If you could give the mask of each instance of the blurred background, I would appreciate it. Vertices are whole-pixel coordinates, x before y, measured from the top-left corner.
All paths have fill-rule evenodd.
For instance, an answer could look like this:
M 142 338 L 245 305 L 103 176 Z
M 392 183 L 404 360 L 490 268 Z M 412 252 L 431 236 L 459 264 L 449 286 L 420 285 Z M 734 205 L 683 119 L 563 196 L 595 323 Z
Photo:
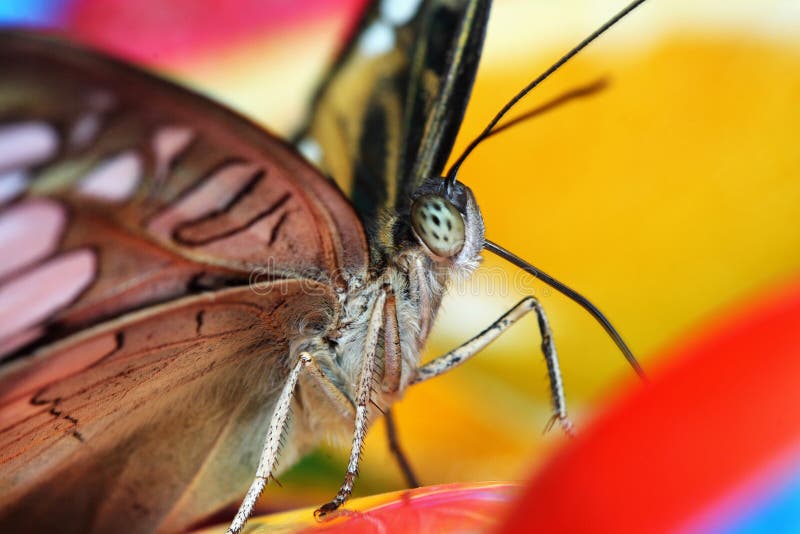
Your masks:
M 796 280 L 800 274 L 800 149 L 797 142 L 800 108 L 800 4 L 794 0 L 736 1 L 652 0 L 605 35 L 522 103 L 519 115 L 568 90 L 603 81 L 606 88 L 506 131 L 480 147 L 462 168 L 460 179 L 472 187 L 481 205 L 490 238 L 585 294 L 606 313 L 652 375 L 669 364 L 669 354 L 765 293 Z M 28 0 L 0 2 L 0 23 L 48 28 L 146 66 L 228 104 L 279 134 L 288 135 L 298 123 L 312 89 L 365 2 L 353 0 L 230 0 L 224 1 Z M 564 439 L 557 429 L 543 433 L 550 414 L 547 379 L 534 318 L 528 318 L 469 363 L 448 375 L 410 390 L 396 409 L 401 439 L 422 483 L 524 479 Z M 471 283 L 458 287 L 446 300 L 424 357 L 428 359 L 459 345 L 491 322 L 528 292 L 540 298 L 549 313 L 562 366 L 569 407 L 579 429 L 626 389 L 637 387 L 635 375 L 597 324 L 577 306 L 489 256 Z M 494 4 L 481 67 L 455 152 L 477 134 L 505 100 L 624 5 L 624 0 L 498 1 Z M 267 489 L 264 510 L 319 504 L 331 498 L 345 471 L 347 448 L 331 443 L 301 462 Z M 400 473 L 388 458 L 382 422 L 369 433 L 356 496 L 402 488 Z

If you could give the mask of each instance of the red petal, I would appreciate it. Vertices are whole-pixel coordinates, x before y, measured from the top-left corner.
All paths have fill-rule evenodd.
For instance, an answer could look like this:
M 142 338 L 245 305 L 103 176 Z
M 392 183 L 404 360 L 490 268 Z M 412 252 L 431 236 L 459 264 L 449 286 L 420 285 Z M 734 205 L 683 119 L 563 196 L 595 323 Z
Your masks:
M 672 363 L 654 372 L 651 384 L 629 394 L 559 454 L 533 479 L 502 532 L 665 532 L 690 524 L 772 466 L 800 450 L 800 325 L 800 282 L 796 282 L 777 295 L 748 309 L 664 360 Z

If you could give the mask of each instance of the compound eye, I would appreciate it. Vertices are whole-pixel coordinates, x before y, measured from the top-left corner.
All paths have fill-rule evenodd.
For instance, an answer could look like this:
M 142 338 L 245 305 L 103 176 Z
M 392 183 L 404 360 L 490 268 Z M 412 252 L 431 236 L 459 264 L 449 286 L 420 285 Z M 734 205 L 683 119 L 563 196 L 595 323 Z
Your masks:
M 411 207 L 411 220 L 413 228 L 418 237 L 435 255 L 448 258 L 457 255 L 463 247 L 465 239 L 465 230 L 462 216 L 452 204 L 442 197 L 437 195 L 423 195 L 414 201 Z

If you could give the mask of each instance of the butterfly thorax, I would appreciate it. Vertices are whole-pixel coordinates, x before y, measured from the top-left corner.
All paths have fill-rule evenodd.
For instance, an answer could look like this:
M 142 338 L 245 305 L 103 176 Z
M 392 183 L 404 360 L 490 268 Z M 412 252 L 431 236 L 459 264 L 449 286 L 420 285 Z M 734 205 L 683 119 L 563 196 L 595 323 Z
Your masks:
M 399 399 L 405 389 L 415 378 L 421 353 L 448 285 L 453 280 L 468 276 L 479 264 L 479 255 L 483 241 L 483 220 L 470 190 L 461 184 L 455 184 L 452 194 L 437 196 L 445 182 L 437 179 L 432 186 L 422 190 L 413 203 L 408 219 L 419 218 L 419 222 L 404 225 L 409 231 L 397 242 L 403 244 L 385 257 L 380 267 L 350 278 L 347 288 L 339 292 L 339 299 L 327 331 L 306 344 L 306 350 L 318 351 L 317 359 L 323 371 L 350 401 L 354 401 L 355 394 L 368 354 L 374 354 L 373 377 L 375 385 L 371 402 L 383 409 Z M 326 424 L 337 419 L 336 408 L 309 384 L 302 396 L 314 396 L 315 413 L 306 413 L 305 421 L 313 430 L 310 434 L 328 434 L 339 425 Z M 442 256 L 451 240 L 444 241 L 448 218 L 447 212 L 453 217 L 450 227 L 455 229 L 449 236 L 461 240 L 452 256 Z M 427 224 L 420 216 L 427 209 Z M 320 405 L 327 405 L 326 411 L 319 410 Z M 435 215 L 439 220 L 438 225 L 432 221 Z M 379 412 L 371 409 L 372 418 Z M 448 204 L 437 208 L 437 202 Z
M 449 272 L 439 266 L 431 265 L 432 261 L 419 251 L 410 251 L 397 258 L 400 262 L 390 264 L 375 277 L 363 282 L 356 280 L 355 284 L 362 284 L 341 295 L 340 319 L 331 337 L 334 344 L 338 363 L 353 382 L 357 381 L 364 350 L 364 342 L 372 313 L 383 313 L 383 331 L 377 347 L 378 381 L 383 380 L 387 348 L 391 334 L 385 332 L 396 324 L 400 351 L 401 375 L 398 388 L 386 387 L 387 392 L 399 394 L 411 380 L 419 360 L 419 354 L 427 338 L 449 279 Z M 382 301 L 385 309 L 381 311 L 375 309 Z M 386 305 L 388 299 L 392 304 Z

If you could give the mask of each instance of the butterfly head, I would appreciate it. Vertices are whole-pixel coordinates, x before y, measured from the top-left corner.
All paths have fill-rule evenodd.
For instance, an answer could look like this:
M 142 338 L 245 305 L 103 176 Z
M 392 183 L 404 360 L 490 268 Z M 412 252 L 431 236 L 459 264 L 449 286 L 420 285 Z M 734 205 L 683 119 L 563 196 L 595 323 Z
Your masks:
M 460 182 L 450 183 L 439 178 L 434 178 L 426 181 L 414 194 L 410 210 L 411 225 L 414 235 L 426 253 L 435 261 L 451 263 L 454 267 L 472 267 L 478 259 L 484 242 L 484 226 L 483 219 L 471 190 Z

